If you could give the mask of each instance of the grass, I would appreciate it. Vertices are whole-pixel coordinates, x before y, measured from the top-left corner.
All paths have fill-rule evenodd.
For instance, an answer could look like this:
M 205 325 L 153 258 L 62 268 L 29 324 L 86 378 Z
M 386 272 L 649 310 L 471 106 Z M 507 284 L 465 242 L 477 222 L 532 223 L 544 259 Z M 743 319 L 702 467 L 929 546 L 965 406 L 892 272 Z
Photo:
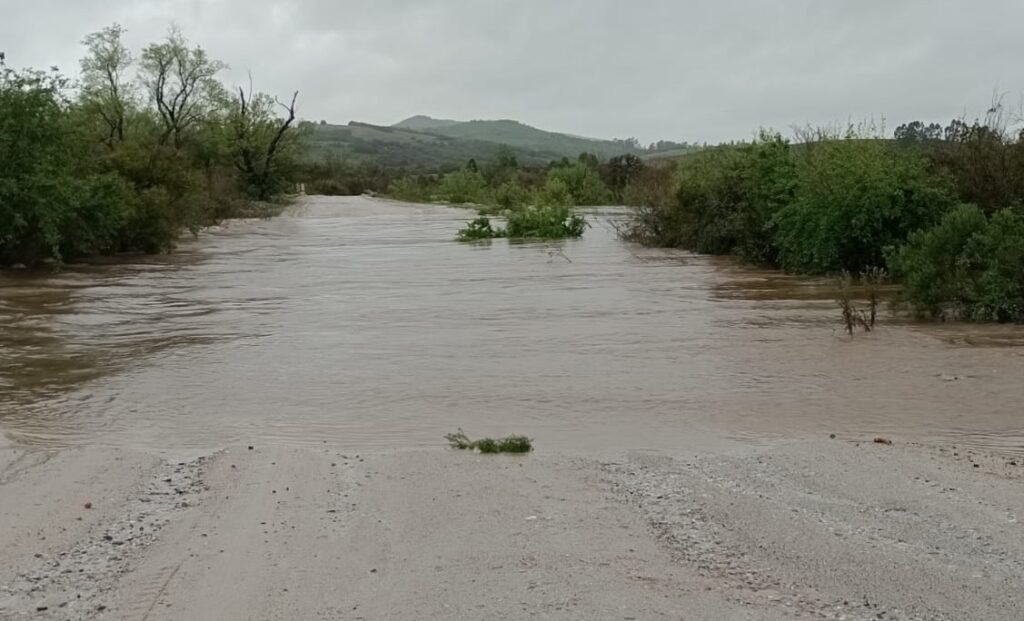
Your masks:
M 461 428 L 457 432 L 444 435 L 451 447 L 460 450 L 478 450 L 482 453 L 487 454 L 510 453 L 527 453 L 533 450 L 532 441 L 524 435 L 513 435 L 498 439 L 486 438 L 471 440 Z

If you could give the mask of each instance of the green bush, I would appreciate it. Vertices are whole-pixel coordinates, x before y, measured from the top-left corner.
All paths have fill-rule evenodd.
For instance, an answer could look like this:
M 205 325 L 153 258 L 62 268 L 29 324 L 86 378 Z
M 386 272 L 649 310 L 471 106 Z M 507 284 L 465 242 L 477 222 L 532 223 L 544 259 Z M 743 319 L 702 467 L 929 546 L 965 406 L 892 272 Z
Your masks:
M 583 162 L 578 162 L 572 164 L 553 167 L 548 173 L 544 190 L 545 204 L 556 205 L 570 205 L 579 206 L 608 204 L 611 200 L 611 194 L 595 169 Z
M 927 162 L 923 157 L 876 140 L 849 138 L 807 145 L 804 157 L 800 159 L 796 191 L 793 201 L 780 209 L 773 220 L 781 265 L 789 271 L 811 273 L 830 273 L 844 270 L 857 273 L 873 268 L 886 268 L 885 249 L 901 244 L 914 231 L 934 225 L 956 202 L 948 183 L 929 172 Z
M 1024 216 L 1009 210 L 1001 210 L 988 219 L 980 209 L 974 206 L 964 205 L 948 213 L 936 227 L 912 234 L 905 245 L 893 253 L 891 259 L 896 273 L 904 281 L 906 298 L 917 311 L 936 317 L 950 317 L 983 321 L 1024 321 Z
M 772 264 L 777 261 L 778 250 L 774 239 L 773 220 L 778 211 L 792 200 L 796 184 L 796 165 L 788 142 L 779 135 L 763 132 L 753 144 L 742 147 L 706 150 L 691 156 L 679 165 L 675 180 L 677 188 L 674 200 L 666 202 L 664 189 L 667 174 L 652 175 L 645 190 L 626 190 L 639 195 L 639 205 L 624 233 L 627 238 L 651 245 L 685 248 L 708 254 L 737 254 L 751 261 Z
M 395 180 L 389 185 L 386 194 L 391 197 L 400 200 L 410 202 L 428 202 L 432 199 L 433 189 L 429 184 L 415 177 L 404 177 Z
M 528 188 L 515 181 L 509 181 L 502 184 L 495 189 L 491 198 L 491 203 L 498 208 L 504 210 L 512 210 L 521 208 L 534 202 L 533 192 Z
M 464 228 L 458 231 L 457 236 L 457 241 L 475 241 L 503 237 L 506 233 L 501 229 L 495 229 L 487 216 L 482 215 L 473 220 Z
M 507 217 L 505 233 L 508 238 L 540 238 L 551 239 L 576 238 L 581 236 L 589 225 L 584 217 L 577 214 L 568 206 L 532 206 L 519 210 L 510 212 Z
M 437 189 L 437 197 L 442 201 L 453 204 L 482 203 L 486 184 L 484 179 L 480 172 L 466 169 L 453 172 L 448 174 L 443 177 Z

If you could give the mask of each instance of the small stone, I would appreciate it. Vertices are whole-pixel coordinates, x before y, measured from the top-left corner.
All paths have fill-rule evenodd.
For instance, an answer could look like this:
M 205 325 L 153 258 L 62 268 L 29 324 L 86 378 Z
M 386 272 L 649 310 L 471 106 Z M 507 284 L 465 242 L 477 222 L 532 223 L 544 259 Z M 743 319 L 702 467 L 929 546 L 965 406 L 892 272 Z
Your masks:
M 254 446 L 253 445 L 249 445 L 248 448 L 249 451 L 254 450 Z
M 87 502 L 84 504 L 84 508 L 87 509 L 91 509 L 93 505 L 92 504 L 91 502 Z
M 370 571 L 370 573 L 377 573 L 377 569 L 375 568 L 371 568 Z
M 833 433 L 829 435 L 830 440 L 831 439 L 835 439 L 836 438 L 836 434 Z

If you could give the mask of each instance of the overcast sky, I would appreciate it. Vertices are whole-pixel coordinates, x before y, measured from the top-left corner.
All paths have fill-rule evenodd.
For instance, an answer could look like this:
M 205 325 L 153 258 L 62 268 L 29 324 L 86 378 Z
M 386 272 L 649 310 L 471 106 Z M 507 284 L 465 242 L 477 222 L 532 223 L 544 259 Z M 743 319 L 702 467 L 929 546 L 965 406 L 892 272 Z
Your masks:
M 177 22 L 191 40 L 231 66 L 224 79 L 239 84 L 251 69 L 258 89 L 284 95 L 298 89 L 303 118 L 343 123 L 353 119 L 387 125 L 418 113 L 447 118 L 513 118 L 546 129 L 605 138 L 635 136 L 645 142 L 660 139 L 711 141 L 748 138 L 761 125 L 787 130 L 793 125 L 885 117 L 888 128 L 910 119 L 941 120 L 985 110 L 996 88 L 1017 101 L 1024 90 L 1024 3 L 1019 0 L 674 0 L 0 0 L 0 46 L 12 66 L 59 66 L 68 73 L 76 72 L 82 36 L 115 21 L 124 25 L 133 49 L 163 36 L 171 22 Z

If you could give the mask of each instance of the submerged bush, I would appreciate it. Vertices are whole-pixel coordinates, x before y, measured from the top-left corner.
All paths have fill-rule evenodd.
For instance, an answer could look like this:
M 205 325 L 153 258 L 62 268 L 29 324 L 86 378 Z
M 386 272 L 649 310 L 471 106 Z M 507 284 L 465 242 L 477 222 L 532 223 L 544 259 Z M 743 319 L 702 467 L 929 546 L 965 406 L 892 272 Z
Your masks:
M 581 236 L 589 225 L 584 217 L 577 214 L 568 206 L 531 206 L 508 213 L 505 232 L 507 237 L 514 238 L 542 238 L 549 239 L 576 238 Z
M 1009 210 L 1001 210 L 988 219 L 979 207 L 964 205 L 948 213 L 937 226 L 911 235 L 906 245 L 893 253 L 892 260 L 895 271 L 904 281 L 906 298 L 917 311 L 936 317 L 951 317 L 983 321 L 1024 322 L 1024 216 Z
M 503 237 L 505 234 L 504 230 L 493 228 L 489 218 L 482 214 L 481 216 L 472 221 L 464 228 L 459 230 L 457 234 L 457 240 L 462 241 L 475 241 Z

